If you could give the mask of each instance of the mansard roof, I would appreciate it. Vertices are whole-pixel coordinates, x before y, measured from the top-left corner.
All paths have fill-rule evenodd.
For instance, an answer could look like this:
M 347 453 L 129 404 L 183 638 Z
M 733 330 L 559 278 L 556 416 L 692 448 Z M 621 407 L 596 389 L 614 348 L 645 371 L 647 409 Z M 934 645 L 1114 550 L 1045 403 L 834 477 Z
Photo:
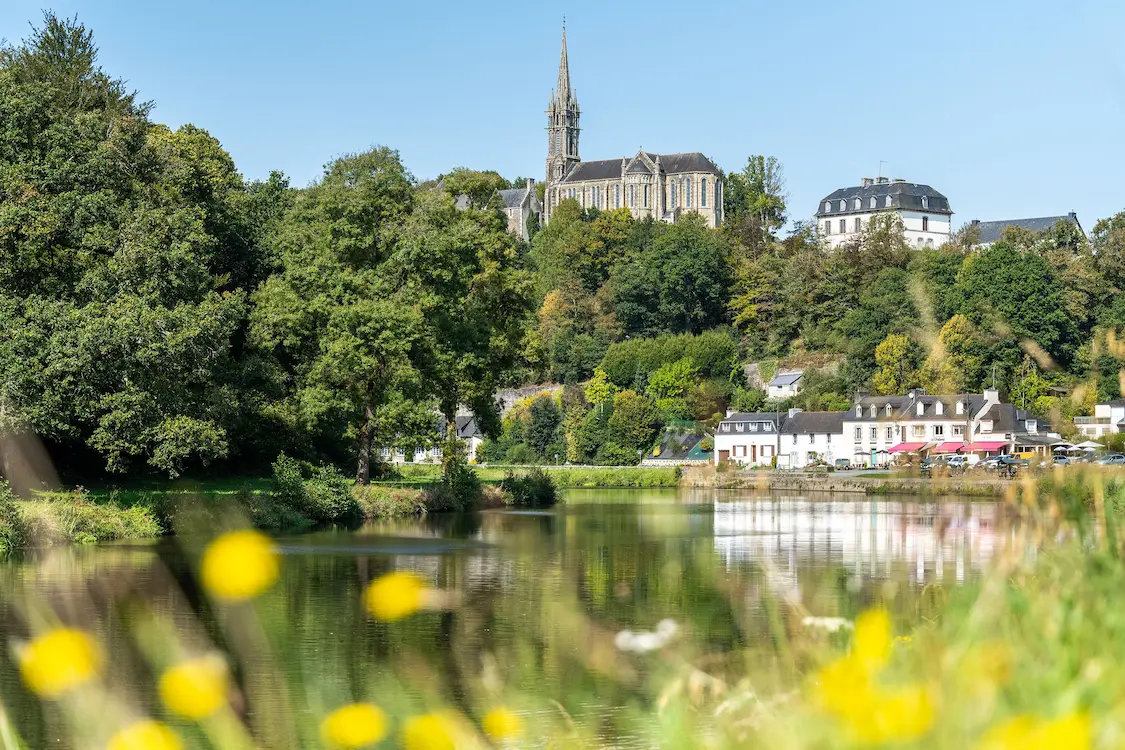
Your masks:
M 891 181 L 838 189 L 821 200 L 818 206 L 817 217 L 870 212 L 870 198 L 876 198 L 876 209 L 886 209 L 886 198 L 890 196 L 892 208 L 916 210 L 924 210 L 930 213 L 952 214 L 947 197 L 928 185 L 901 181 Z M 860 209 L 853 208 L 855 198 L 860 198 Z M 844 210 L 840 210 L 838 202 L 842 199 L 846 201 Z M 927 199 L 927 207 L 923 209 L 923 198 Z M 829 210 L 825 211 L 825 202 L 829 202 Z
M 787 435 L 798 434 L 838 434 L 842 433 L 846 412 L 802 412 L 795 414 L 787 419 L 781 429 L 781 434 Z
M 975 221 L 970 225 L 979 231 L 978 244 L 990 244 L 999 241 L 1006 229 L 1010 227 L 1018 227 L 1033 232 L 1039 232 L 1051 229 L 1059 222 L 1072 223 L 1082 232 L 1076 213 L 1072 212 L 1067 215 L 983 222 Z
M 569 183 L 620 178 L 623 161 L 629 163 L 628 171 L 632 173 L 651 172 L 644 160 L 654 163 L 659 159 L 662 172 L 670 175 L 683 173 L 700 172 L 718 175 L 722 172 L 711 160 L 701 153 L 693 152 L 666 155 L 656 154 L 641 151 L 633 158 L 586 161 L 579 162 L 561 182 Z M 644 165 L 644 169 L 636 168 L 638 164 Z

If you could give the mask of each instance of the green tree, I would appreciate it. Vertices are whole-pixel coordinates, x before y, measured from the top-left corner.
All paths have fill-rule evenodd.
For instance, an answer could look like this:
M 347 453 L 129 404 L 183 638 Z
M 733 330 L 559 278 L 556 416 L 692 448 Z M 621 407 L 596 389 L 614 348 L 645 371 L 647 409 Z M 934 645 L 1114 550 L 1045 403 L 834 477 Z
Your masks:
M 659 421 L 657 407 L 650 399 L 631 390 L 624 390 L 617 393 L 614 399 L 614 407 L 608 423 L 608 430 L 613 442 L 630 451 L 629 457 L 635 456 L 637 451 L 646 451 L 650 448 L 659 428 Z
M 917 384 L 918 376 L 916 369 L 917 350 L 907 335 L 891 333 L 875 348 L 875 364 L 879 368 L 875 374 L 872 383 L 875 393 L 879 395 L 901 395 Z
M 609 382 L 606 373 L 600 366 L 594 369 L 594 376 L 587 384 L 584 390 L 584 394 L 587 401 L 596 407 L 600 407 L 611 401 L 617 390 L 615 386 Z
M 752 250 L 758 250 L 773 239 L 774 235 L 785 223 L 787 196 L 784 192 L 785 182 L 781 163 L 774 157 L 754 155 L 748 158 L 747 163 L 740 172 L 733 172 L 727 175 L 724 193 L 724 205 L 725 225 L 743 244 Z

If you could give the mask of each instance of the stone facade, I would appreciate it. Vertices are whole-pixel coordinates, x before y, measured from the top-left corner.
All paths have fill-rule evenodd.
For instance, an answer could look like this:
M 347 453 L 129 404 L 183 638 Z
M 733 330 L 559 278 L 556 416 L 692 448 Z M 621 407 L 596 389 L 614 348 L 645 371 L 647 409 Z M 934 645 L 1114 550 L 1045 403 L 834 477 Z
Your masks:
M 525 187 L 498 191 L 508 223 L 507 229 L 509 233 L 519 236 L 526 241 L 530 239 L 528 229 L 528 220 L 533 215 L 539 218 L 541 211 L 541 206 L 536 194 L 535 181 L 529 178 Z
M 629 158 L 582 162 L 579 154 L 580 112 L 576 92 L 571 89 L 565 33 L 564 27 L 557 85 L 547 109 L 548 153 L 546 163 L 546 187 L 543 211 L 544 224 L 548 223 L 553 210 L 562 200 L 575 199 L 581 206 L 610 210 L 627 207 L 637 219 L 648 217 L 673 223 L 687 212 L 702 214 L 710 228 L 722 223 L 723 183 L 721 170 L 701 152 L 691 152 L 665 155 L 648 153 L 642 149 Z

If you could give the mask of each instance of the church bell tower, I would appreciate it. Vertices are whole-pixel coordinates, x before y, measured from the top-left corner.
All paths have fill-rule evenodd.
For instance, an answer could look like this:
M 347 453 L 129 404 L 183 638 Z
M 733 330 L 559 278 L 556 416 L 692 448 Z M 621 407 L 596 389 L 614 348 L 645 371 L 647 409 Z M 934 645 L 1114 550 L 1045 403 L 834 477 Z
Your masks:
M 566 41 L 565 23 L 562 33 L 562 42 L 557 85 L 552 94 L 547 112 L 548 152 L 546 164 L 546 198 L 544 208 L 544 223 L 549 220 L 555 197 L 551 189 L 566 176 L 580 160 L 579 153 L 579 123 L 580 111 L 576 94 L 571 90 Z

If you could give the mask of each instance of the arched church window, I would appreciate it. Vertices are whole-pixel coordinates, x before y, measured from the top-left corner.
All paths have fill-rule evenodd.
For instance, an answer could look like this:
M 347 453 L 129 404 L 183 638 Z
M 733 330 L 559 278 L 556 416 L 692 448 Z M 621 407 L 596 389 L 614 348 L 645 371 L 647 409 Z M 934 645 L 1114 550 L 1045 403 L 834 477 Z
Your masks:
M 676 207 L 677 196 L 676 191 L 676 182 L 672 180 L 670 187 L 670 208 L 674 210 Z
M 701 205 L 702 209 L 707 207 L 707 178 L 702 176 L 701 181 L 701 189 L 700 191 Z
M 685 204 L 688 209 L 692 208 L 692 183 L 690 178 L 685 178 L 684 182 Z
M 646 209 L 649 205 L 649 185 L 645 184 L 643 187 L 643 196 L 644 206 Z

